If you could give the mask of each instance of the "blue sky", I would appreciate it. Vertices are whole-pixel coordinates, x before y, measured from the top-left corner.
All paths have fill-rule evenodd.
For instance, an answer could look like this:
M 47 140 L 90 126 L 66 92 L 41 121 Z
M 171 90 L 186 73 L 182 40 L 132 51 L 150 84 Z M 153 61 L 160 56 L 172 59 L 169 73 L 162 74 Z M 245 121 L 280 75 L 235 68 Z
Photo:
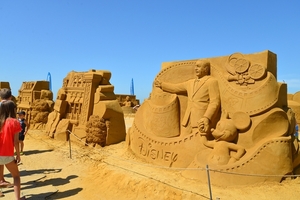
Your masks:
M 293 93 L 300 90 L 300 68 L 299 64 L 300 50 L 300 1 L 234 0 L 224 1 L 218 0 L 72 0 L 0 0 L 0 81 L 8 81 L 15 97 L 23 81 L 47 80 L 47 72 L 51 72 L 53 93 L 55 97 L 64 77 L 72 70 L 77 71 L 88 71 L 89 69 L 108 70 L 112 72 L 111 84 L 115 85 L 115 94 L 129 94 L 131 79 L 134 79 L 135 95 L 142 101 L 149 96 L 154 78 L 159 72 L 163 62 L 230 55 L 235 52 L 241 52 L 246 54 L 269 50 L 277 54 L 278 81 L 288 83 L 288 93 Z

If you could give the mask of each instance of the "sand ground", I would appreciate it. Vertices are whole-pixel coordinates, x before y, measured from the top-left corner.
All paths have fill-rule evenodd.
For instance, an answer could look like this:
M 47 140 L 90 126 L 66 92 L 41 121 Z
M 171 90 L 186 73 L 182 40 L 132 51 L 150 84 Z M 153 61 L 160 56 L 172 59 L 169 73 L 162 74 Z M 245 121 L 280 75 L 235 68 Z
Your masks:
M 20 166 L 22 186 L 22 194 L 29 199 L 45 199 L 106 200 L 116 199 L 120 200 L 135 199 L 155 199 L 159 200 L 188 199 L 210 199 L 210 192 L 207 184 L 202 184 L 193 180 L 187 180 L 181 176 L 179 171 L 156 167 L 141 162 L 135 158 L 127 151 L 125 142 L 103 148 L 94 148 L 89 146 L 85 146 L 83 142 L 72 142 L 70 152 L 69 142 L 55 140 L 48 137 L 43 131 L 31 130 L 26 137 L 25 142 L 25 154 L 22 158 L 22 163 Z M 300 199 L 300 178 L 290 178 L 280 183 L 260 183 L 248 186 L 223 187 L 211 186 L 212 199 L 229 200 L 255 200 L 259 199 L 286 200 Z M 5 197 L 0 199 L 12 199 L 12 189 L 3 189 Z M 6 170 L 6 180 L 13 181 Z

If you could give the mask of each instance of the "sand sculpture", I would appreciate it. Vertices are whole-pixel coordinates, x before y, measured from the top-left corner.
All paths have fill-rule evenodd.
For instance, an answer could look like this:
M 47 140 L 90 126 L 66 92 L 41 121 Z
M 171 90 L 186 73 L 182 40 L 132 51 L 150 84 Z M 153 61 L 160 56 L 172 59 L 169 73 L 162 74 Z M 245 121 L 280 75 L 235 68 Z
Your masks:
M 4 82 L 0 81 L 0 90 L 4 88 L 10 89 L 11 91 L 10 84 L 9 82 Z M 12 93 L 12 99 L 10 99 L 16 103 L 17 100 L 16 99 L 14 95 Z M 2 100 L 0 96 L 0 102 Z
M 206 182 L 206 164 L 211 169 L 217 170 L 210 173 L 212 185 L 225 185 L 248 184 L 267 181 L 280 181 L 283 175 L 292 173 L 294 168 L 299 165 L 298 142 L 294 141 L 293 135 L 295 127 L 295 120 L 294 113 L 287 105 L 287 84 L 277 82 L 277 55 L 269 51 L 264 51 L 259 53 L 249 54 L 234 53 L 227 56 L 195 60 L 168 62 L 163 63 L 161 70 L 155 79 L 150 97 L 142 104 L 135 116 L 134 122 L 128 133 L 126 140 L 130 151 L 136 156 L 149 163 L 172 168 L 187 168 L 181 173 L 184 177 Z M 255 174 L 264 176 L 244 176 L 232 175 L 232 173 L 241 174 Z
M 131 100 L 129 96 L 126 96 L 126 98 L 124 102 L 123 101 L 122 106 L 127 107 L 134 107 L 135 105 Z
M 52 112 L 53 107 L 54 103 L 53 98 L 53 94 L 49 87 L 49 81 L 31 81 L 29 82 L 23 82 L 19 90 L 19 94 L 17 99 L 17 103 L 18 111 L 23 110 L 26 114 L 26 118 L 31 125 L 31 129 L 45 129 L 46 124 L 47 122 L 47 118 L 50 112 Z
M 135 95 L 119 95 L 119 102 L 122 108 L 123 112 L 125 116 L 130 115 L 134 113 L 135 113 L 136 110 L 135 109 L 134 110 L 135 106 L 139 105 L 139 101 L 140 100 L 136 99 Z
M 64 78 L 62 87 L 58 92 L 53 111 L 49 115 L 46 130 L 50 137 L 63 140 L 68 140 L 70 135 L 71 137 L 78 137 L 73 141 L 78 141 L 79 138 L 93 145 L 98 145 L 102 146 L 117 143 L 125 140 L 126 135 L 124 117 L 121 107 L 118 102 L 114 93 L 114 86 L 110 84 L 111 72 L 102 70 L 93 70 L 93 69 L 87 72 L 78 72 L 72 71 Z M 69 135 L 68 131 L 72 132 L 74 134 Z
M 295 114 L 296 123 L 299 124 L 300 122 L 300 91 L 299 91 L 294 94 L 288 94 L 288 106 L 292 109 Z
M 86 125 L 86 143 L 91 144 L 95 147 L 97 144 L 103 147 L 106 145 L 107 130 L 109 127 L 109 120 L 105 120 L 104 118 L 101 118 L 97 115 L 92 115 L 91 114 L 90 119 Z

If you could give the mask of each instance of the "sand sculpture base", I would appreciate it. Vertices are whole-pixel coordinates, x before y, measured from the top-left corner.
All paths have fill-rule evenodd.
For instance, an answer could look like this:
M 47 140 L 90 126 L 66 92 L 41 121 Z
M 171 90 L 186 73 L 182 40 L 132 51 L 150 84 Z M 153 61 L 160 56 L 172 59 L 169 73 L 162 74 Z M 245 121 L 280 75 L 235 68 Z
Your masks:
M 282 137 L 280 138 L 275 138 L 265 142 L 261 142 L 258 149 L 254 152 L 243 159 L 233 164 L 224 166 L 212 165 L 208 165 L 210 172 L 210 176 L 211 182 L 215 185 L 225 186 L 236 185 L 254 184 L 258 182 L 273 181 L 279 182 L 283 179 L 281 175 L 291 174 L 293 170 L 292 163 L 291 138 Z M 211 152 L 207 151 L 203 151 L 195 156 L 195 158 L 192 162 L 182 174 L 185 177 L 198 180 L 205 183 L 208 181 L 202 177 L 207 177 L 206 167 L 208 160 L 202 160 L 203 156 L 200 154 L 210 154 Z

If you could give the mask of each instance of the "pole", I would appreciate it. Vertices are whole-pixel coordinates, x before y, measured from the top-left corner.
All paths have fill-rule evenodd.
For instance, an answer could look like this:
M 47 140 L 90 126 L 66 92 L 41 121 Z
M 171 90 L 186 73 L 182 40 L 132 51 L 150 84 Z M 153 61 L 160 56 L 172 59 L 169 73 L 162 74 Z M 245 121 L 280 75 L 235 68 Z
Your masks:
M 208 184 L 210 196 L 210 200 L 212 200 L 212 195 L 211 186 L 210 179 L 209 168 L 207 164 L 206 166 L 207 176 L 208 180 Z
M 69 142 L 69 147 L 70 159 L 72 159 L 71 150 L 71 145 L 70 132 L 69 133 L 69 138 L 68 136 Z

